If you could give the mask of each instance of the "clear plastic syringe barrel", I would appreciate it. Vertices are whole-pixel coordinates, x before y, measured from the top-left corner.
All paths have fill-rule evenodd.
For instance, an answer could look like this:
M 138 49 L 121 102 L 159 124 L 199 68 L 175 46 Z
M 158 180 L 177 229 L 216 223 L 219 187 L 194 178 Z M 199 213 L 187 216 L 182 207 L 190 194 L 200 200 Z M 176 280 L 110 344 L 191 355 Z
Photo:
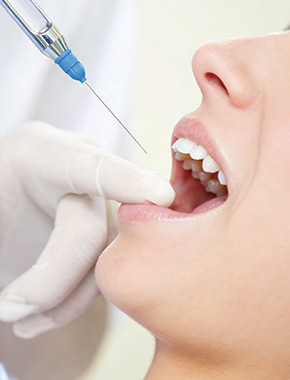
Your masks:
M 0 0 L 0 3 L 12 17 L 42 53 L 55 60 L 60 55 L 68 48 L 66 43 L 62 35 L 53 24 L 37 4 L 32 0 Z
M 21 21 L 32 33 L 36 34 L 40 33 L 44 33 L 51 28 L 52 24 L 51 22 L 41 9 L 31 0 L 0 0 L 3 4 L 5 8 L 9 7 L 9 11 L 15 13 L 13 14 L 17 17 L 17 21 Z

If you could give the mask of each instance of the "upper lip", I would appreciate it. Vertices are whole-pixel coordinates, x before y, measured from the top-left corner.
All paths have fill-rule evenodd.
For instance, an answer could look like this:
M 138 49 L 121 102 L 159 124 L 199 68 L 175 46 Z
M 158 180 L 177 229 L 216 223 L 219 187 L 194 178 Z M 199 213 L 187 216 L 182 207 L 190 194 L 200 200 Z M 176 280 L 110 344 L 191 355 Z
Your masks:
M 208 130 L 200 119 L 190 117 L 189 115 L 185 115 L 178 123 L 174 129 L 172 139 L 172 145 L 178 138 L 185 138 L 195 142 L 198 144 L 203 146 L 211 157 L 217 162 L 220 168 L 224 173 L 227 180 L 227 187 L 229 183 L 228 177 L 229 178 L 227 163 L 226 163 L 224 155 L 222 154 L 223 148 L 220 146 L 219 141 L 211 137 Z

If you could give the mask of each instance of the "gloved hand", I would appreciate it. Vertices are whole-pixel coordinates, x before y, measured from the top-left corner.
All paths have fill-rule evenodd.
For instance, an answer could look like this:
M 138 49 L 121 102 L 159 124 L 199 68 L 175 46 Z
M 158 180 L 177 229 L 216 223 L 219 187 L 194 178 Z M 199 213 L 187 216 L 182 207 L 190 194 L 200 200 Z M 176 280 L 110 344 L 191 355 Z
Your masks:
M 169 207 L 174 198 L 174 192 L 168 182 L 155 174 L 101 150 L 90 139 L 75 133 L 62 131 L 40 122 L 33 122 L 16 130 L 0 141 L 0 269 L 6 282 L 13 280 L 0 294 L 0 320 L 6 322 L 16 322 L 13 327 L 15 335 L 25 338 L 29 338 L 72 321 L 88 308 L 98 293 L 94 276 L 94 267 L 98 257 L 116 232 L 107 200 L 111 199 L 124 203 L 139 203 L 150 202 Z M 49 220 L 54 220 L 54 227 L 43 250 L 33 265 L 27 247 L 21 244 L 20 249 L 25 252 L 16 252 L 10 247 L 19 247 L 18 236 L 24 229 L 26 241 L 31 242 L 40 238 L 42 233 L 42 224 L 47 226 Z M 28 262 L 32 265 L 27 271 L 16 278 L 7 278 L 7 272 L 21 261 Z M 34 217 L 37 226 L 33 231 L 29 228 Z

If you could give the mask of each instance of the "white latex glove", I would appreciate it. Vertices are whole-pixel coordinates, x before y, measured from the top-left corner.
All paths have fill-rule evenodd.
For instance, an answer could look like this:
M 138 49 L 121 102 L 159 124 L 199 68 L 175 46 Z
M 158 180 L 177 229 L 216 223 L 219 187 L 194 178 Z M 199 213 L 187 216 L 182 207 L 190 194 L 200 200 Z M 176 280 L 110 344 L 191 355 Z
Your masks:
M 61 131 L 41 122 L 33 122 L 16 130 L 0 141 L 0 255 L 5 263 L 9 262 L 9 239 L 18 239 L 17 233 L 19 220 L 27 215 L 27 224 L 31 215 L 27 206 L 31 204 L 39 210 L 37 222 L 41 228 L 41 223 L 49 217 L 55 221 L 53 230 L 45 247 L 32 267 L 3 289 L 0 295 L 0 320 L 4 322 L 14 322 L 14 333 L 19 337 L 30 338 L 44 332 L 61 326 L 75 319 L 89 307 L 98 293 L 94 277 L 94 267 L 98 257 L 108 243 L 108 236 L 116 227 L 108 213 L 108 203 L 103 200 L 111 199 L 124 203 L 139 203 L 150 202 L 169 207 L 174 198 L 174 192 L 168 182 L 155 174 L 101 150 L 89 139 L 76 133 Z M 22 252 L 16 252 L 20 260 Z M 0 270 L 5 273 L 5 264 Z

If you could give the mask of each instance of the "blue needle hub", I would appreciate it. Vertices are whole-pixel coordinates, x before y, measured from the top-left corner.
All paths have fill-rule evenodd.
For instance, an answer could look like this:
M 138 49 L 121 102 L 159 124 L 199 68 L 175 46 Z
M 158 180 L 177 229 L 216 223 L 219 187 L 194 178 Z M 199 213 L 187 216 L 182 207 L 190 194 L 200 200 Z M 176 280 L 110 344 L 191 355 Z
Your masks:
M 65 51 L 60 56 L 55 59 L 55 63 L 67 74 L 73 79 L 79 81 L 83 84 L 86 80 L 86 75 L 85 68 L 75 56 L 72 52 L 70 48 Z

